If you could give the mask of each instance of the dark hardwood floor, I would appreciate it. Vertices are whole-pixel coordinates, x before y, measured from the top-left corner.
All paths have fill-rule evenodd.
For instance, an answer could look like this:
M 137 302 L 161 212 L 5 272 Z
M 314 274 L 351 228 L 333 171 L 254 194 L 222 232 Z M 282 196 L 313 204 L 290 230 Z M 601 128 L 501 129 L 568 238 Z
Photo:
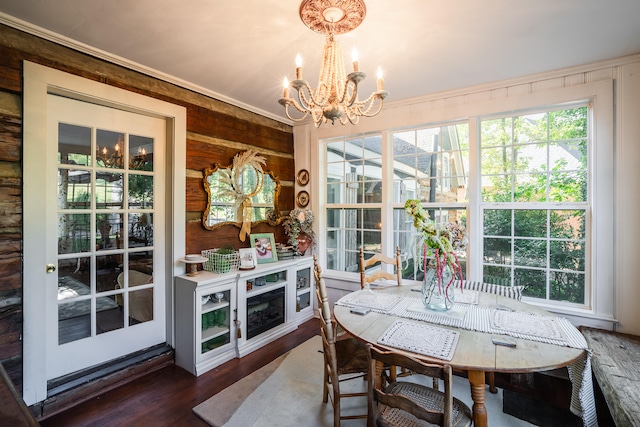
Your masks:
M 251 373 L 315 335 L 319 334 L 319 320 L 314 318 L 304 323 L 295 331 L 240 359 L 234 359 L 198 377 L 174 365 L 159 370 L 81 404 L 64 412 L 41 421 L 43 427 L 62 426 L 66 427 L 83 426 L 151 426 L 155 427 L 166 426 L 178 427 L 183 426 L 197 427 L 208 425 L 192 412 L 192 408 L 247 375 Z

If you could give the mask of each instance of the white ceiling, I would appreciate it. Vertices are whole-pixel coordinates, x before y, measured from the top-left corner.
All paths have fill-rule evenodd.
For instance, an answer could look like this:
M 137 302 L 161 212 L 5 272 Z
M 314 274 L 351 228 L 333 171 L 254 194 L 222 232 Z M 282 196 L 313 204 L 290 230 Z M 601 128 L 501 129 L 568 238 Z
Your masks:
M 389 102 L 633 54 L 640 53 L 640 0 L 367 0 L 367 15 L 363 23 L 352 32 L 337 37 L 343 48 L 347 65 L 352 47 L 358 48 L 360 69 L 370 76 L 362 83 L 362 99 L 375 89 L 375 74 L 378 64 L 383 69 Z M 277 100 L 282 96 L 282 78 L 294 78 L 296 52 L 304 57 L 304 76 L 315 87 L 324 37 L 307 29 L 298 16 L 299 0 L 1 0 L 0 21 L 73 45 L 77 42 L 100 50 L 99 56 L 115 55 L 119 62 L 288 123 Z

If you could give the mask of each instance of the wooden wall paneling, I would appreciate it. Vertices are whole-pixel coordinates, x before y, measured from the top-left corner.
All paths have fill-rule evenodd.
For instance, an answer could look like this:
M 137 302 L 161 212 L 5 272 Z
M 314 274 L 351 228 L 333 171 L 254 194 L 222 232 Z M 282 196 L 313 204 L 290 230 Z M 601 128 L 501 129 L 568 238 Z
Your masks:
M 186 205 L 185 207 L 187 212 L 198 212 L 201 214 L 205 210 L 207 202 L 207 194 L 204 189 L 203 176 L 195 177 L 187 176 L 186 181 Z
M 21 161 L 22 151 L 22 138 L 21 134 L 22 128 L 22 119 L 18 117 L 14 117 L 0 113 L 0 161 L 17 162 Z
M 263 148 L 281 152 L 286 152 L 292 148 L 293 142 L 290 134 L 291 133 L 243 120 L 239 120 L 223 113 L 198 107 L 194 112 L 188 110 L 187 117 L 187 127 L 189 131 L 231 141 L 235 141 L 253 146 L 258 146 Z

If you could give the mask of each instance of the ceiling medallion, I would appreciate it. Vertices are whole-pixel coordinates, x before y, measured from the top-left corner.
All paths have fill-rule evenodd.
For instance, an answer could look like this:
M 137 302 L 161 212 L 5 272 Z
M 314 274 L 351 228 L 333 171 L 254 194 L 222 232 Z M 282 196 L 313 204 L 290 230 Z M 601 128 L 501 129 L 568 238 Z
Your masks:
M 334 35 L 343 34 L 351 31 L 360 25 L 364 19 L 366 14 L 366 7 L 363 0 L 304 0 L 300 6 L 299 15 L 304 24 L 312 30 L 321 34 L 330 35 Z
M 314 88 L 302 77 L 303 73 L 302 58 L 299 53 L 296 57 L 295 79 L 290 82 L 286 76 L 283 80 L 283 97 L 277 101 L 284 107 L 286 116 L 294 122 L 300 122 L 310 115 L 317 128 L 323 123 L 357 124 L 360 117 L 373 117 L 382 110 L 384 100 L 388 94 L 384 89 L 384 82 L 381 68 L 378 66 L 377 81 L 377 90 L 363 100 L 358 99 L 358 86 L 367 75 L 359 70 L 358 56 L 355 47 L 352 53 L 352 63 L 353 71 L 347 74 L 344 63 L 342 49 L 333 35 L 347 33 L 359 26 L 367 13 L 363 0 L 302 0 L 299 12 L 301 19 L 311 30 L 326 35 L 326 40 L 322 55 L 322 61 L 318 85 Z M 302 114 L 296 118 L 290 114 L 296 111 Z M 295 90 L 295 98 L 290 96 L 290 89 Z

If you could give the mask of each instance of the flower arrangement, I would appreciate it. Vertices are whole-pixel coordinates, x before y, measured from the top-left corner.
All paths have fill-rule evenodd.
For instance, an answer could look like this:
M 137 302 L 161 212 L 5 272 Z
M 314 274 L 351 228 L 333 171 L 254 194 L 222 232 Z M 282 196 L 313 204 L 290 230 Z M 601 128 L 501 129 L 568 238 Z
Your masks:
M 285 233 L 289 236 L 288 243 L 293 246 L 297 251 L 298 247 L 298 238 L 302 235 L 308 236 L 312 244 L 315 240 L 315 234 L 312 227 L 314 219 L 314 215 L 311 209 L 304 210 L 297 208 L 292 210 L 291 210 L 287 218 L 282 223 Z
M 429 216 L 427 212 L 423 209 L 419 200 L 411 199 L 406 201 L 405 206 L 405 211 L 413 218 L 414 226 L 420 234 L 423 240 L 423 259 L 425 276 L 428 267 L 435 269 L 435 273 L 437 280 L 439 289 L 449 300 L 449 287 L 455 282 L 456 278 L 463 279 L 462 270 L 456 252 L 457 251 L 465 250 L 467 243 L 466 235 L 463 227 L 456 223 L 449 223 L 440 229 L 436 224 Z M 447 279 L 447 283 L 442 284 L 444 274 L 447 267 L 450 271 L 450 275 L 446 275 Z M 429 255 L 434 257 L 431 265 L 427 266 L 427 258 Z M 444 289 L 440 288 L 444 285 Z

